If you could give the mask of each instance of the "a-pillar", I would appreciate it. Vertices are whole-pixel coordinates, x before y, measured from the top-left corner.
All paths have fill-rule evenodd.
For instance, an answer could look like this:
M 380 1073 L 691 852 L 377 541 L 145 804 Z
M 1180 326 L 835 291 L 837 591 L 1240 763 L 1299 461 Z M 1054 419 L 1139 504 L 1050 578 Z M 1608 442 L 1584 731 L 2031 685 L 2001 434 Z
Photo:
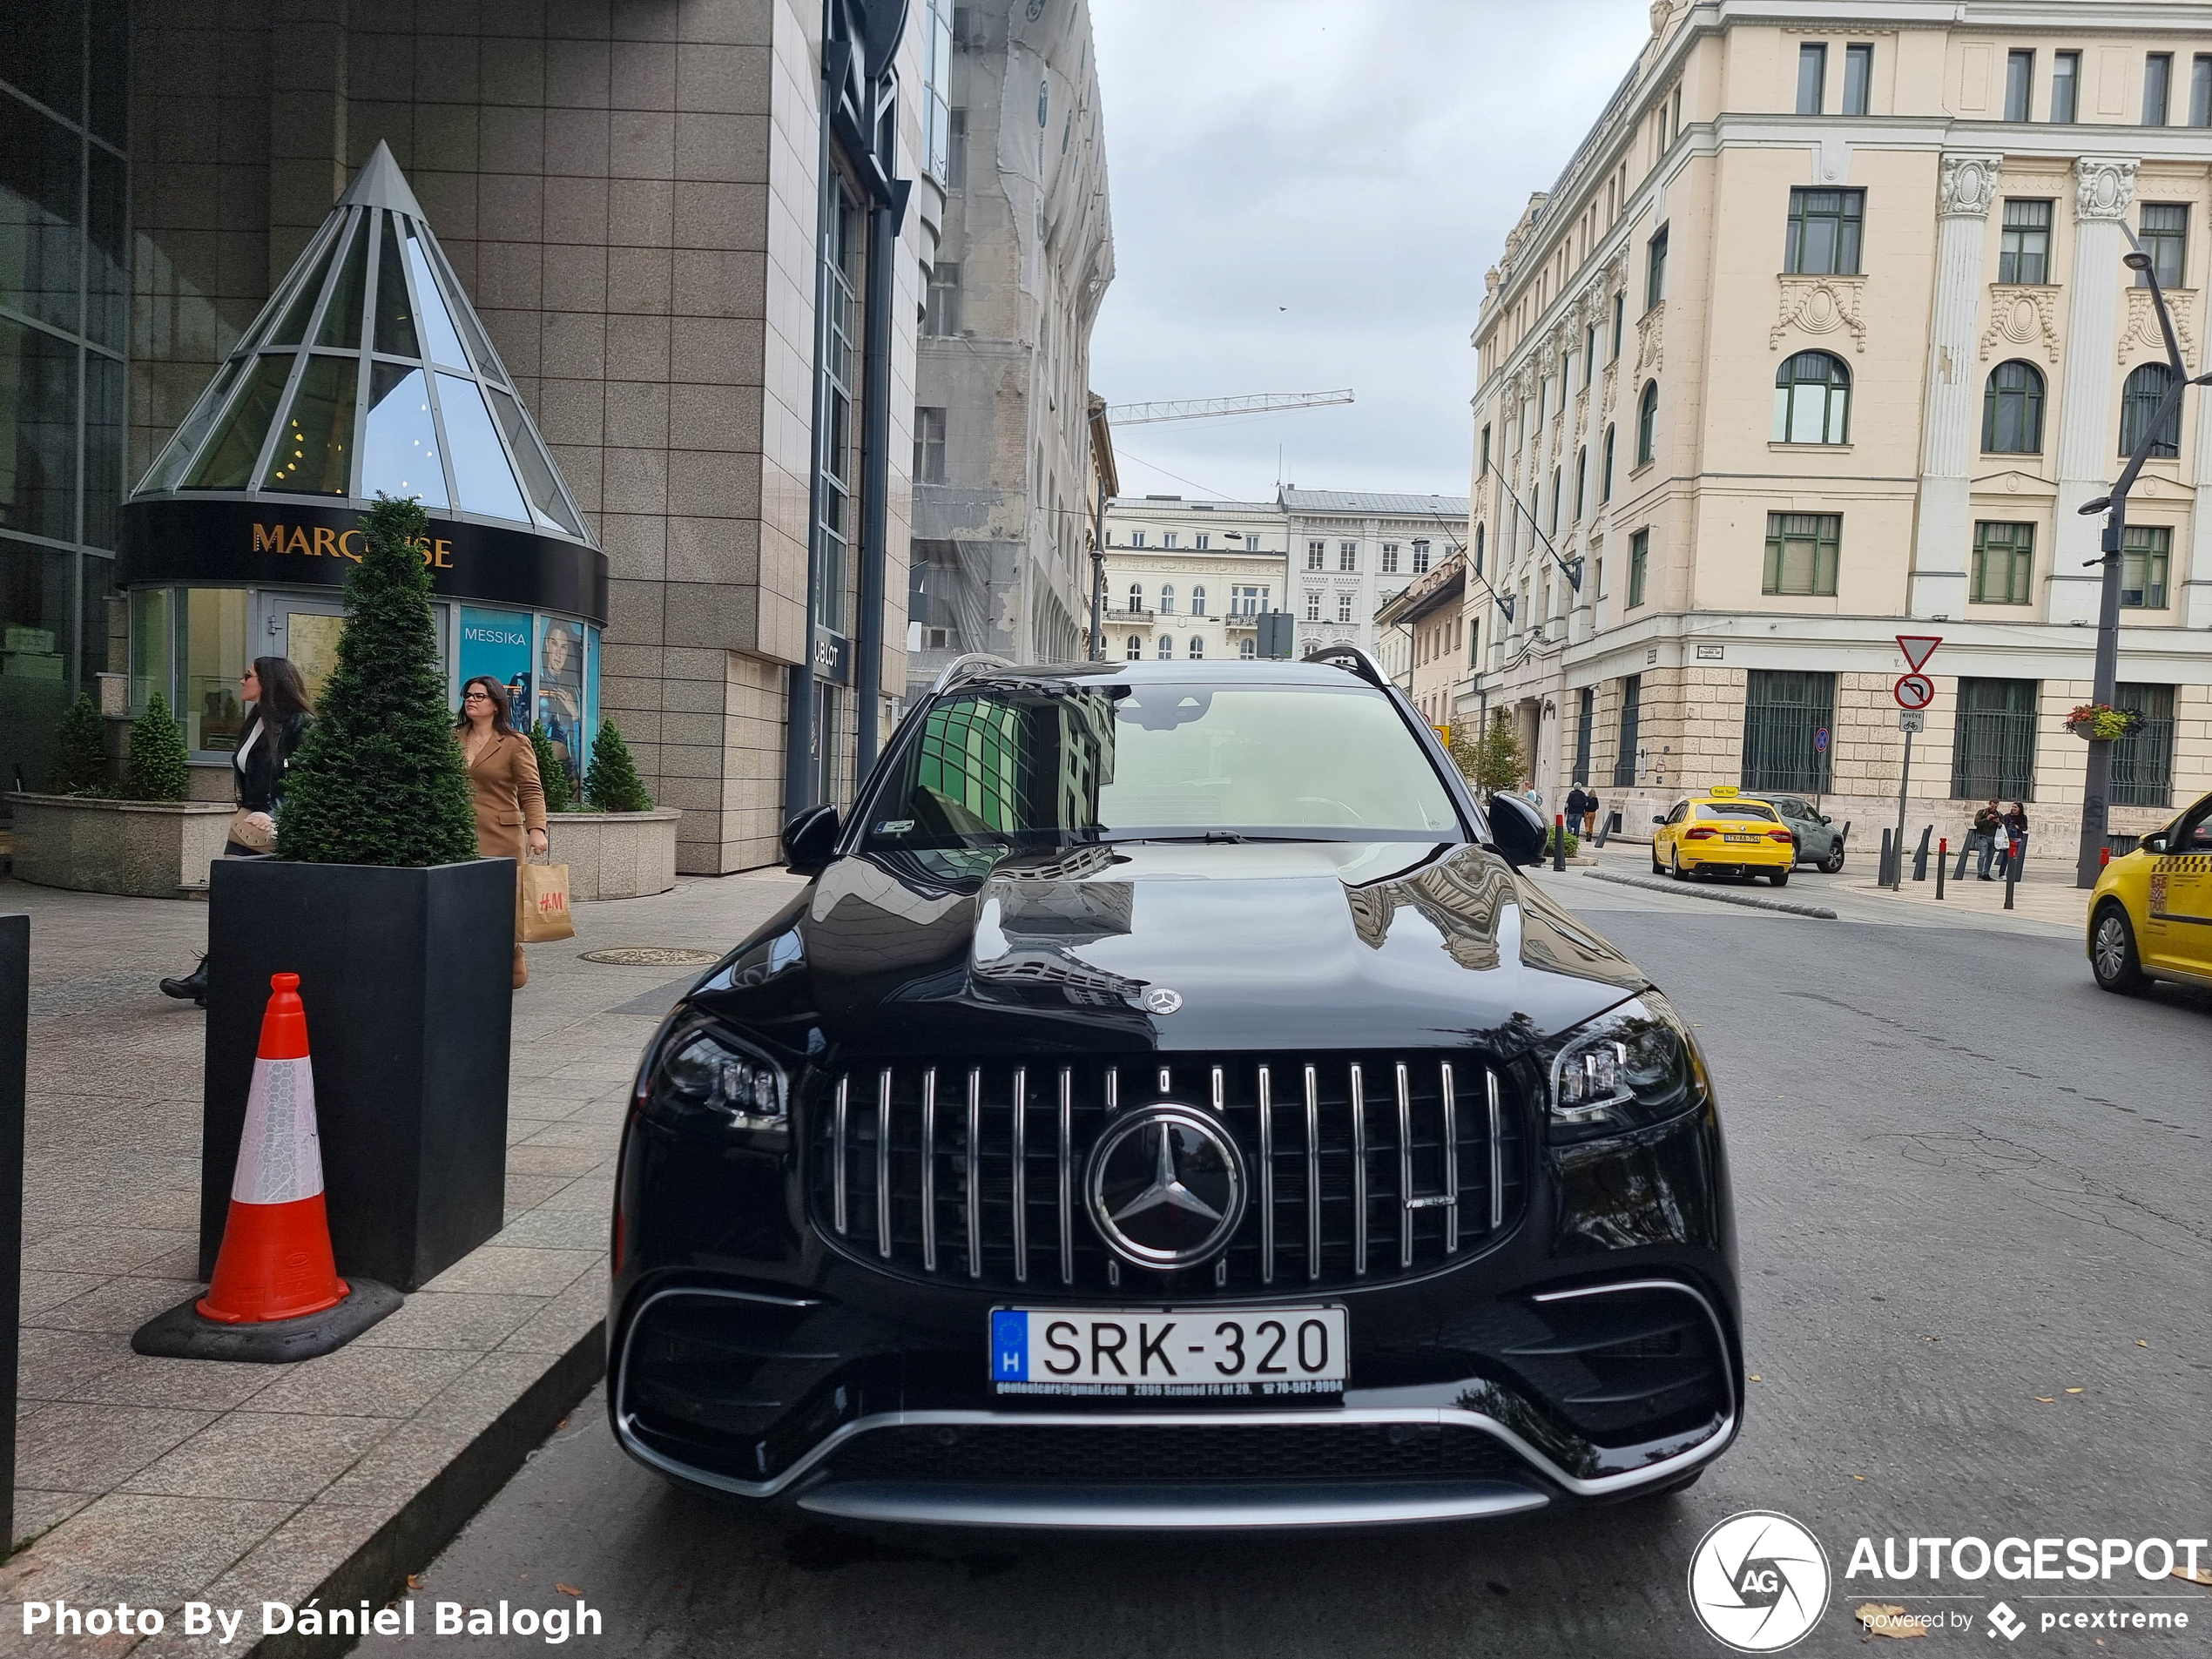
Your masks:
M 2095 623 L 2099 617 L 2101 570 L 2088 562 L 2100 559 L 2102 516 L 2084 517 L 2077 511 L 2083 502 L 2106 494 L 2119 466 L 2114 449 L 2113 381 L 2124 253 L 2128 250 L 2122 223 L 2133 201 L 2137 161 L 2128 158 L 2084 157 L 2076 161 L 2075 227 L 2057 450 L 2058 484 L 2047 620 L 2054 624 Z
M 1971 543 L 1970 463 L 1974 451 L 1979 403 L 1974 344 L 1981 301 L 1986 218 L 1995 196 L 2002 157 L 1995 154 L 1946 153 L 1940 158 L 1935 285 L 1909 614 L 1917 618 L 1962 618 L 1966 613 Z

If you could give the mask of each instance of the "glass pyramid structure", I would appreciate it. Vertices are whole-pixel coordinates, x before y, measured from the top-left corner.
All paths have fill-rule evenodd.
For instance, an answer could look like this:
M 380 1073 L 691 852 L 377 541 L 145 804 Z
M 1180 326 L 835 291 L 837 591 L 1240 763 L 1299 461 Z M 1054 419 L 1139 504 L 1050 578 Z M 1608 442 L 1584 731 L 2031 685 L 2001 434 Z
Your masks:
M 433 516 L 528 530 L 596 549 L 596 538 L 530 419 L 388 147 L 381 142 L 133 493 L 132 499 L 293 499 L 366 507 L 378 492 L 416 498 Z

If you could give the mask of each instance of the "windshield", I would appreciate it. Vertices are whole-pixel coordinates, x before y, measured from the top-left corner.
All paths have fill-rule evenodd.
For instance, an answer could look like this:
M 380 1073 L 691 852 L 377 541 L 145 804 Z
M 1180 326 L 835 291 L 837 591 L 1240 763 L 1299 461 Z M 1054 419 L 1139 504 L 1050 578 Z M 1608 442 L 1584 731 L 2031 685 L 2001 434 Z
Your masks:
M 1762 804 L 1746 801 L 1699 803 L 1696 811 L 1697 819 L 1709 821 L 1751 820 L 1777 822 L 1773 810 Z
M 1354 683 L 1334 686 L 1147 683 L 1133 686 L 1071 686 L 1042 681 L 1029 686 L 992 686 L 954 696 L 928 709 L 871 805 L 861 846 L 872 850 L 1234 835 L 1327 840 L 1459 840 L 1462 829 L 1446 787 L 1396 710 L 1381 693 Z

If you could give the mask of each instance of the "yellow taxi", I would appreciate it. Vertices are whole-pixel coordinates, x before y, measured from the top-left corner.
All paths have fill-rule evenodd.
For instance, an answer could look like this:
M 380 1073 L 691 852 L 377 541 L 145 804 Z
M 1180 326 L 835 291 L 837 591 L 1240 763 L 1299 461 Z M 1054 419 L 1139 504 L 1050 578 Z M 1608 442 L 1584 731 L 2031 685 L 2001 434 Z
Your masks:
M 2110 860 L 2092 893 L 2088 915 L 2087 951 L 2094 977 L 2102 989 L 2131 994 L 2155 977 L 2212 987 L 2212 794 L 2207 794 L 2164 828 L 2144 837 L 2133 853 Z
M 1785 886 L 1797 857 L 1796 837 L 1770 806 L 1757 800 L 1739 798 L 1740 791 L 1734 786 L 1719 786 L 1678 801 L 1666 815 L 1655 816 L 1651 855 L 1654 873 L 1686 880 L 1694 875 L 1723 874 L 1750 878 L 1764 874 L 1776 887 Z

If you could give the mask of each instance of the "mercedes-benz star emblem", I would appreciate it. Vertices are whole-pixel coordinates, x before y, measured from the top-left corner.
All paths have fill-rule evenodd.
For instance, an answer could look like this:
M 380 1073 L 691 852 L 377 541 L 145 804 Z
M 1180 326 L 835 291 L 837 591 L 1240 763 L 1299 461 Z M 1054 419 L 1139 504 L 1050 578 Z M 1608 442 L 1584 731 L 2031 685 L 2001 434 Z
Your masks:
M 1170 1015 L 1177 1011 L 1183 1004 L 1183 999 L 1177 992 L 1165 987 L 1155 987 L 1148 991 L 1145 997 L 1145 1005 L 1151 1013 L 1161 1015 Z
M 1092 1148 L 1084 1180 L 1087 1201 L 1094 1224 L 1109 1247 L 1129 1262 L 1156 1269 L 1184 1268 L 1205 1262 L 1226 1246 L 1243 1216 L 1246 1185 L 1241 1154 L 1223 1129 L 1202 1111 L 1178 1105 L 1159 1103 L 1116 1120 Z

